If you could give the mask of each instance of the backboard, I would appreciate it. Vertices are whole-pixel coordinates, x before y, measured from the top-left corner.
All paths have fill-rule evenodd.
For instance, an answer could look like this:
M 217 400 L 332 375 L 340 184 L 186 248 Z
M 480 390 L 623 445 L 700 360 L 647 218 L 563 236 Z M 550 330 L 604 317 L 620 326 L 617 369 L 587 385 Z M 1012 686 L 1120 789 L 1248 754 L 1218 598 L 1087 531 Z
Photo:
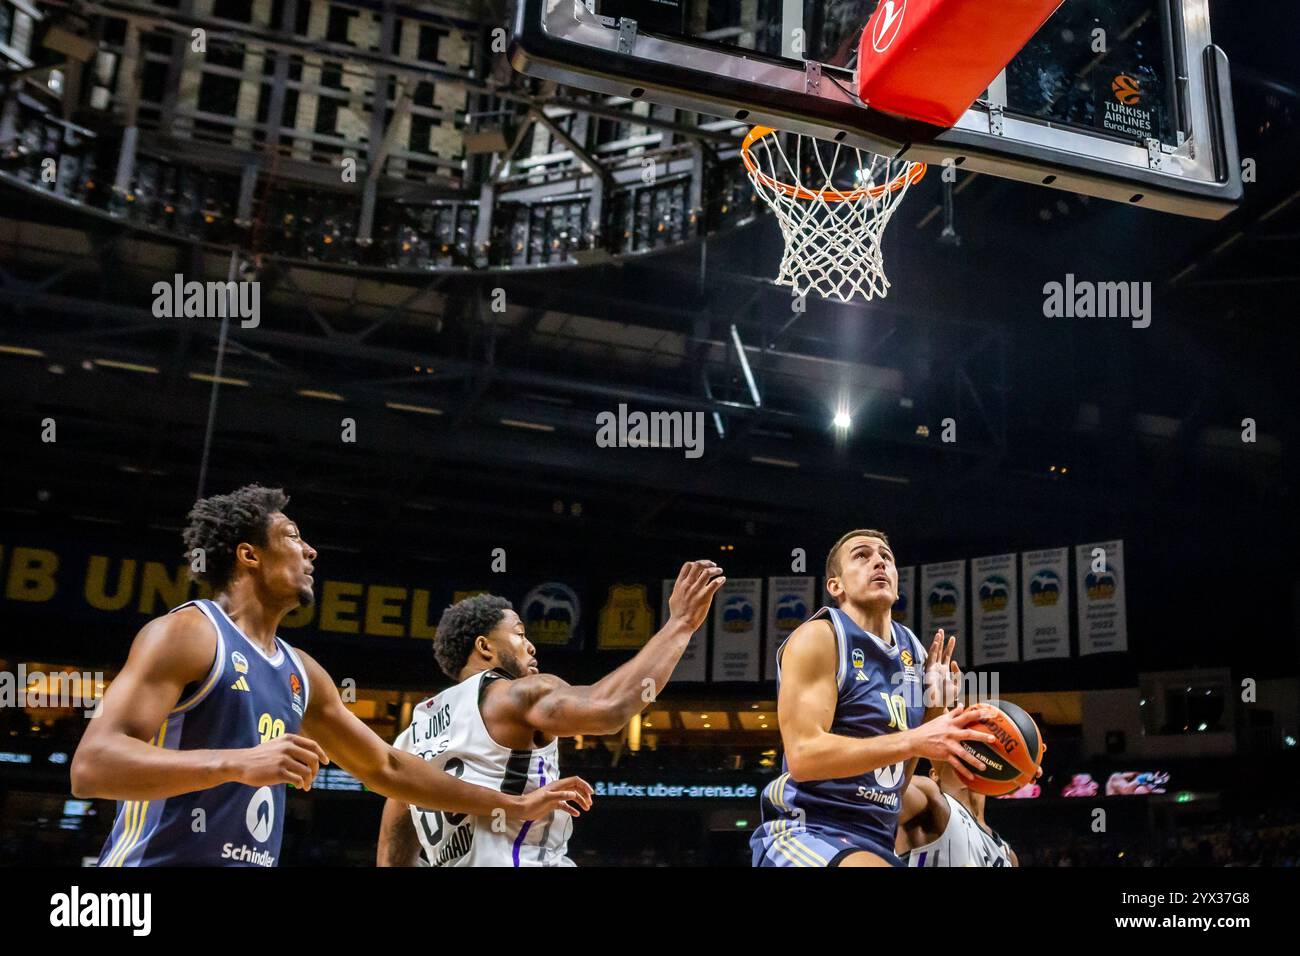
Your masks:
M 763 125 L 853 145 L 889 156 L 979 172 L 1189 216 L 1221 219 L 1240 201 L 1242 187 L 1226 55 L 1211 43 L 1208 0 L 1067 0 L 952 128 L 945 129 L 866 108 L 856 97 L 853 70 L 863 29 L 878 4 L 869 0 L 518 0 L 509 58 L 516 70 L 582 89 L 693 111 L 738 126 Z M 989 30 L 997 29 L 997 4 L 990 1 Z

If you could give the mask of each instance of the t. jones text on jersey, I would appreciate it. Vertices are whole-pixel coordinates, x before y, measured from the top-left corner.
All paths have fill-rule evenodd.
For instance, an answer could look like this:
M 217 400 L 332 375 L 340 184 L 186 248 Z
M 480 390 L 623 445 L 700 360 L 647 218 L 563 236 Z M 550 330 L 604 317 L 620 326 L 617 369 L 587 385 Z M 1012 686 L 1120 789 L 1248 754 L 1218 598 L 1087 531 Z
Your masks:
M 442 735 L 450 725 L 451 713 L 450 704 L 445 704 L 435 713 L 431 713 L 427 724 L 415 723 L 412 727 L 412 735 L 415 743 L 421 742 Z

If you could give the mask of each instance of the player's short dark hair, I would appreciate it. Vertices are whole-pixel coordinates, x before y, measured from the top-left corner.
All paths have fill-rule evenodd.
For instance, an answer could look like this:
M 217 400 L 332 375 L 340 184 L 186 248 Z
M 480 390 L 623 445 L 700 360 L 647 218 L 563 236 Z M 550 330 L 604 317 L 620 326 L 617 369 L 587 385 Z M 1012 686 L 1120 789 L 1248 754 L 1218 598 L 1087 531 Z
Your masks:
M 191 577 L 205 582 L 218 592 L 229 585 L 235 569 L 235 552 L 238 545 L 245 542 L 260 546 L 266 546 L 271 514 L 284 510 L 290 499 L 282 489 L 250 484 L 224 495 L 215 495 L 197 500 L 188 514 L 188 524 L 182 533 Z M 194 571 L 193 553 L 195 548 L 203 550 L 203 571 Z
M 839 576 L 842 569 L 839 553 L 843 545 L 852 538 L 859 536 L 873 537 L 882 541 L 886 546 L 890 546 L 887 536 L 881 531 L 869 529 L 855 529 L 841 536 L 831 548 L 826 559 L 825 572 L 826 579 Z
M 466 598 L 446 608 L 438 623 L 434 640 L 434 654 L 441 669 L 451 680 L 457 680 L 468 659 L 477 636 L 487 634 L 501 622 L 506 611 L 513 609 L 510 601 L 503 597 L 490 594 L 478 594 Z

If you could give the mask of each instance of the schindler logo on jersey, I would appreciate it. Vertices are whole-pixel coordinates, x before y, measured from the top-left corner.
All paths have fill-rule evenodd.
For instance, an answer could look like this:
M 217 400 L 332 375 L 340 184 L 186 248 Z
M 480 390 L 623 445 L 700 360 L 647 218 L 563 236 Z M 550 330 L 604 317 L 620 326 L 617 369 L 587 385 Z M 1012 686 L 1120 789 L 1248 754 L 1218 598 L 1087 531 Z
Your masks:
M 87 927 L 130 927 L 136 937 L 151 935 L 151 893 L 82 893 L 75 884 L 68 893 L 58 893 L 51 897 L 50 925 L 54 927 L 70 928 Z
M 259 842 L 265 842 L 273 832 L 275 819 L 275 805 L 271 787 L 263 787 L 255 792 L 247 808 L 245 823 L 252 837 Z M 225 843 L 222 848 L 222 858 L 268 867 L 275 866 L 275 856 L 264 850 L 254 849 L 242 844 L 237 847 L 232 843 Z

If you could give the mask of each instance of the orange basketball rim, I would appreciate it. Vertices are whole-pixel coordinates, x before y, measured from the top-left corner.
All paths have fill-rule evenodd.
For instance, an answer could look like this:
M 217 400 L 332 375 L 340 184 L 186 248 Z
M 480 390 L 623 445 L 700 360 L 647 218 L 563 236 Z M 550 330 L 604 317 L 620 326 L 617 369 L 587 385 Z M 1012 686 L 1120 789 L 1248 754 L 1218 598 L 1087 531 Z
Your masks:
M 751 149 L 761 138 L 777 133 L 774 128 L 763 126 L 754 126 L 742 141 L 742 160 L 748 172 L 767 187 L 792 198 L 808 201 L 820 200 L 828 203 L 849 202 L 868 197 L 874 199 L 920 181 L 926 175 L 927 165 L 923 163 L 913 163 L 886 183 L 868 185 L 844 191 L 826 188 L 813 191 L 800 184 L 785 183 L 763 172 L 758 166 L 751 153 Z

